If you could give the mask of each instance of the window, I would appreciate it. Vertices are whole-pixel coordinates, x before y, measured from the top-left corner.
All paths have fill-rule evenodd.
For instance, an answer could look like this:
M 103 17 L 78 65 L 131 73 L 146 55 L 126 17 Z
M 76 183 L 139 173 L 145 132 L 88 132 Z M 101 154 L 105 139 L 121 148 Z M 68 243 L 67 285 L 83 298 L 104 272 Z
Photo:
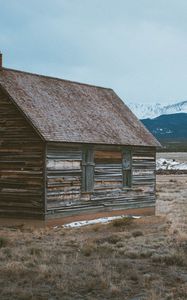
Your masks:
M 82 192 L 91 192 L 93 191 L 94 181 L 94 153 L 92 148 L 85 147 L 83 150 L 82 159 Z
M 97 190 L 102 189 L 102 191 L 109 189 L 126 188 L 130 188 L 132 184 L 132 152 L 128 147 L 124 147 L 121 152 L 119 149 L 118 151 L 104 150 L 93 150 L 93 148 L 89 146 L 84 146 L 82 153 L 82 187 L 81 189 L 83 193 L 93 193 L 94 185 Z
M 122 164 L 123 180 L 123 187 L 131 187 L 132 181 L 132 153 L 130 149 L 123 149 Z
M 107 192 L 105 193 L 111 192 L 112 194 L 112 190 L 121 190 L 122 186 L 122 153 L 119 148 L 119 150 L 118 151 L 112 150 L 96 150 L 94 155 L 95 165 L 95 186 L 96 190 L 101 192 L 102 193 Z

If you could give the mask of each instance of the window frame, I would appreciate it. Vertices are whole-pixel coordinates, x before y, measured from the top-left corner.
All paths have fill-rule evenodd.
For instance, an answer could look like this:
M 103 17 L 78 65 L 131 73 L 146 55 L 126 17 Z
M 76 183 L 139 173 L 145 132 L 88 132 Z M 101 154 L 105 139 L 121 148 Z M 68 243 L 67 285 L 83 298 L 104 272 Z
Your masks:
M 93 147 L 85 146 L 82 150 L 82 173 L 81 192 L 84 193 L 92 193 L 94 188 L 94 171 L 95 167 L 94 158 L 94 151 Z
M 132 186 L 132 149 L 126 147 L 122 149 L 122 187 L 123 189 L 127 188 L 131 188 Z
M 81 193 L 85 193 L 91 194 L 94 190 L 94 185 L 95 175 L 94 177 L 95 171 L 95 154 L 94 147 L 92 146 L 87 146 L 89 145 L 82 147 L 82 168 L 81 189 Z M 132 187 L 132 149 L 127 147 L 123 147 L 121 150 L 121 156 L 122 176 L 122 189 L 127 189 Z

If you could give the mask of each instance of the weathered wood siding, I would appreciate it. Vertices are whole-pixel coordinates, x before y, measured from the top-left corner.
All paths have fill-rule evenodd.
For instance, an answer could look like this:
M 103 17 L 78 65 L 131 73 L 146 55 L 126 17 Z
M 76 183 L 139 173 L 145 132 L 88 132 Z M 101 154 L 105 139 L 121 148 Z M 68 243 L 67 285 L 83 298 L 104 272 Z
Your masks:
M 92 199 L 99 200 L 103 199 L 102 198 L 106 199 L 108 196 L 111 197 L 115 194 L 117 195 L 121 193 L 123 180 L 122 173 L 122 153 L 119 149 L 118 151 L 96 150 L 95 153 L 95 174 L 94 189 Z
M 59 144 L 49 144 L 47 147 L 46 172 L 47 182 L 46 184 L 47 188 L 47 211 L 49 212 L 60 208 L 64 208 L 76 205 L 80 201 L 81 191 L 81 177 L 82 173 L 81 168 L 82 154 L 81 150 L 79 146 L 75 147 L 62 146 Z
M 155 147 L 130 147 L 132 157 L 131 166 L 131 187 L 124 186 L 123 169 L 122 163 L 123 159 L 123 155 L 125 147 L 115 146 L 91 146 L 94 152 L 94 183 L 92 192 L 83 193 L 81 187 L 84 165 L 85 164 L 84 157 L 85 146 L 82 145 L 49 143 L 47 147 L 47 214 L 52 214 L 57 212 L 61 212 L 65 215 L 78 214 L 79 212 L 96 211 L 102 211 L 114 209 L 120 209 L 137 208 L 153 206 L 155 201 Z
M 43 177 L 44 163 L 43 154 L 44 156 L 43 145 L 41 140 L 29 123 L 25 119 L 18 109 L 0 89 L 0 216 L 25 217 L 31 217 L 42 218 L 44 215 L 44 179 Z
M 134 207 L 135 208 L 153 206 L 155 201 L 155 152 L 154 148 L 142 147 L 132 147 L 131 150 L 132 155 L 131 170 L 132 175 L 131 182 L 131 187 L 125 186 L 123 184 L 122 157 L 125 147 L 123 147 L 117 151 L 111 152 L 111 158 L 108 157 L 108 151 L 102 151 L 99 160 L 97 154 L 98 153 L 96 150 L 95 181 L 95 185 L 92 197 L 93 201 L 103 205 L 105 207 L 110 207 L 114 209 L 130 208 Z

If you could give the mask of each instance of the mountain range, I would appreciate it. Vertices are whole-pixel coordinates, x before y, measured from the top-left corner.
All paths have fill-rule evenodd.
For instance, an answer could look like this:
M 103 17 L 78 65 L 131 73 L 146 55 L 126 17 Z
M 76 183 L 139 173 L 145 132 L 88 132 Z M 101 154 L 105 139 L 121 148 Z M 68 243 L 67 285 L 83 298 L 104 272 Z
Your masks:
M 158 103 L 154 105 L 136 104 L 130 104 L 129 107 L 148 129 L 165 147 L 165 151 L 187 151 L 187 101 L 182 101 L 175 104 L 167 105 L 163 106 Z
M 155 103 L 157 104 L 150 105 L 135 103 L 128 103 L 129 108 L 130 108 L 139 119 L 152 118 L 159 117 L 157 116 L 169 114 L 183 113 L 187 113 L 187 101 L 182 101 L 174 104 L 162 105 L 159 103 Z

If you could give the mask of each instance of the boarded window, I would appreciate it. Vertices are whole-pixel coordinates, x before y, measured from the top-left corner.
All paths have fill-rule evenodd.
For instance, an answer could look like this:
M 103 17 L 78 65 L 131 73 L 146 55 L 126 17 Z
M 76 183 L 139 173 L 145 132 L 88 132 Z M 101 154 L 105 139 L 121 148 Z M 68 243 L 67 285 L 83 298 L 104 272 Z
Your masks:
M 123 152 L 122 163 L 123 179 L 123 187 L 131 187 L 132 183 L 132 154 L 131 150 L 127 149 L 124 149 Z
M 107 164 L 107 163 L 109 164 L 114 163 L 112 164 L 117 163 L 121 163 L 121 152 L 119 151 L 95 151 L 95 162 L 98 163 L 103 163 Z
M 94 181 L 94 153 L 92 148 L 85 148 L 83 149 L 82 160 L 82 192 L 91 192 L 93 191 Z
M 112 190 L 118 191 L 121 189 L 122 185 L 122 155 L 121 151 L 96 150 L 94 155 L 95 165 L 95 183 L 94 187 L 96 192 L 103 193 L 107 193 L 111 191 Z

